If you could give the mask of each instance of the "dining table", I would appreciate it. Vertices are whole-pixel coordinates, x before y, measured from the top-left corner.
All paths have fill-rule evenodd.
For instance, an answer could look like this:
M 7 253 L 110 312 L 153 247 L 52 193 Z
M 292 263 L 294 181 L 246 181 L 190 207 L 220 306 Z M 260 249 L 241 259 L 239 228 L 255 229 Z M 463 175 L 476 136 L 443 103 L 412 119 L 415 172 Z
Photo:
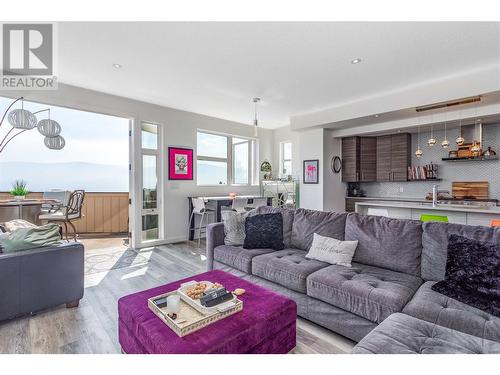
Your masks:
M 233 202 L 234 198 L 241 198 L 248 199 L 248 204 L 253 204 L 253 199 L 260 198 L 267 198 L 267 206 L 272 206 L 273 201 L 273 197 L 265 197 L 257 195 L 244 195 L 230 196 L 228 195 L 224 196 L 188 196 L 189 206 L 188 220 L 191 216 L 193 209 L 192 198 L 203 198 L 206 203 L 214 207 L 215 209 L 216 222 L 222 222 L 222 217 L 221 213 L 222 207 L 231 207 Z M 194 240 L 194 234 L 195 220 L 191 220 L 190 224 L 189 236 L 189 240 Z
M 17 200 L 13 199 L 11 200 L 0 200 L 0 223 L 2 223 L 17 219 L 22 219 L 37 225 L 41 223 L 39 219 L 43 205 L 57 204 L 57 201 L 48 199 L 27 199 Z

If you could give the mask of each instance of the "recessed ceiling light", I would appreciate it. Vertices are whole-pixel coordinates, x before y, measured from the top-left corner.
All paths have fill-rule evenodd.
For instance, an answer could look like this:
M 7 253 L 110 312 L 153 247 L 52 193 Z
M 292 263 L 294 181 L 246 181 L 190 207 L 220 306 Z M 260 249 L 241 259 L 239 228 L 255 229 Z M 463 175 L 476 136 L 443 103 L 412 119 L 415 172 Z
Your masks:
M 351 59 L 351 64 L 357 64 L 361 62 L 362 60 L 360 58 L 356 58 L 352 60 Z
M 377 114 L 373 117 L 378 118 L 379 116 L 379 114 Z
M 123 67 L 121 64 L 115 63 L 113 65 L 114 68 L 119 69 Z

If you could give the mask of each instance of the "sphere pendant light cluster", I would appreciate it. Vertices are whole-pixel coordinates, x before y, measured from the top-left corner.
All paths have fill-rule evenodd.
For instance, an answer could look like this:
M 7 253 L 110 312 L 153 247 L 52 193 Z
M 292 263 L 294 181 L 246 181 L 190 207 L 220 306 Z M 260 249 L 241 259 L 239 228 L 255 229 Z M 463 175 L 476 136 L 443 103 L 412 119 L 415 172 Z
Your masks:
M 0 152 L 2 152 L 9 143 L 16 137 L 22 133 L 33 129 L 36 127 L 39 133 L 44 136 L 44 145 L 48 148 L 54 150 L 62 150 L 65 146 L 65 140 L 61 135 L 62 128 L 58 122 L 50 118 L 50 108 L 35 112 L 30 112 L 24 108 L 24 98 L 22 97 L 17 99 L 8 107 L 0 121 L 0 127 L 7 114 L 8 121 L 12 127 L 5 137 L 0 142 Z M 48 117 L 39 121 L 35 115 L 44 112 L 48 112 Z M 21 101 L 21 108 L 10 110 L 15 103 Z M 11 134 L 14 130 L 18 130 L 18 132 Z

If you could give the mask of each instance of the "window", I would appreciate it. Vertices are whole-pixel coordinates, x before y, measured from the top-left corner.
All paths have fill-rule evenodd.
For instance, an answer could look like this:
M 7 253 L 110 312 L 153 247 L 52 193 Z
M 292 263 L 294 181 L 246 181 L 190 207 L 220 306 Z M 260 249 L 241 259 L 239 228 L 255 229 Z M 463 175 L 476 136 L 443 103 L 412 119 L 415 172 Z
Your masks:
M 151 241 L 160 239 L 159 223 L 160 209 L 158 202 L 158 175 L 159 168 L 158 125 L 144 122 L 141 122 L 141 129 L 142 181 L 142 206 L 141 210 L 142 224 L 142 232 L 141 238 L 142 242 Z
M 65 147 L 61 150 L 56 151 L 48 149 L 44 144 L 44 138 L 36 128 L 21 134 L 10 142 L 0 154 L 0 191 L 10 191 L 15 180 L 22 179 L 28 183 L 28 189 L 33 192 L 42 192 L 54 189 L 72 190 L 83 189 L 89 192 L 129 192 L 129 119 L 56 106 L 36 103 L 24 100 L 24 108 L 33 113 L 49 108 L 52 119 L 58 121 L 62 128 L 62 135 L 66 141 Z M 10 129 L 13 129 L 5 118 L 0 130 L 0 142 Z M 0 112 L 5 111 L 14 100 L 0 97 Z M 40 120 L 47 118 L 47 112 L 41 112 L 35 116 Z M 19 101 L 12 109 L 20 108 Z
M 256 140 L 248 139 L 226 135 L 216 134 L 198 131 L 197 136 L 197 185 L 248 185 L 256 183 L 256 176 L 258 175 L 256 171 Z
M 283 177 L 284 176 L 292 175 L 293 171 L 292 170 L 292 143 L 290 142 L 281 142 L 280 146 L 280 173 Z

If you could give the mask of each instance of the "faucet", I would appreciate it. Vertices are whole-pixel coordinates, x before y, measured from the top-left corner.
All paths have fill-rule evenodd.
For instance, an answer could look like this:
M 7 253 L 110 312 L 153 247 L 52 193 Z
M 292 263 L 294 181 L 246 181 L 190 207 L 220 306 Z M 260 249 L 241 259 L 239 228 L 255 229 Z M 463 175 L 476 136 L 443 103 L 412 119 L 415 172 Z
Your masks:
M 439 185 L 435 184 L 434 184 L 432 188 L 432 206 L 435 207 L 437 206 L 438 202 L 438 189 Z

